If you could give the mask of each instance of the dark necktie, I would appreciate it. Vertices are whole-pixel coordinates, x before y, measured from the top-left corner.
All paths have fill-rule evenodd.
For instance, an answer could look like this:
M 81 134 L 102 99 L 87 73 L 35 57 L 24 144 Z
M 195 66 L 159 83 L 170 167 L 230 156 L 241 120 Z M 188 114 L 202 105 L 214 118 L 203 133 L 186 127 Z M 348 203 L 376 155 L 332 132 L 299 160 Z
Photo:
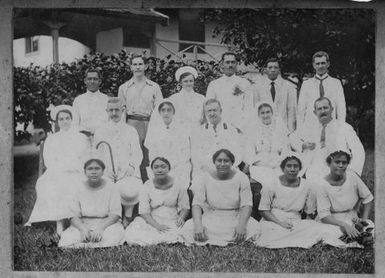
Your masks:
M 319 87 L 320 97 L 324 97 L 325 92 L 324 91 L 323 81 L 328 77 L 322 79 L 316 76 L 316 80 L 317 78 L 320 82 Z
M 326 131 L 326 125 L 325 123 L 322 127 L 320 142 L 321 148 L 324 148 L 325 147 Z
M 270 89 L 273 102 L 274 102 L 275 98 L 276 92 L 274 84 L 276 84 L 273 82 L 275 81 L 271 82 L 271 88 Z

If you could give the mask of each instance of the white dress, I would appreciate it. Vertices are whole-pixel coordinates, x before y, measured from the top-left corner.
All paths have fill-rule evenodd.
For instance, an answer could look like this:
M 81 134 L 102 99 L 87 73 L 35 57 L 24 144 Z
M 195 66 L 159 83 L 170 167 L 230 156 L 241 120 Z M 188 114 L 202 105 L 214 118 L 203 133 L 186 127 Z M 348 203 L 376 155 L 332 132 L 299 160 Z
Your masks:
M 68 205 L 78 182 L 83 176 L 83 167 L 84 159 L 89 149 L 88 142 L 86 136 L 74 130 L 62 131 L 49 135 L 45 141 L 43 153 L 44 162 L 47 168 L 44 174 L 37 180 L 36 187 L 37 198 L 32 212 L 27 225 L 29 225 L 34 222 L 49 221 L 55 221 L 67 218 L 69 217 Z
M 79 217 L 87 227 L 87 228 L 91 230 L 95 229 L 102 220 L 112 215 L 121 215 L 120 197 L 119 193 L 114 185 L 111 181 L 104 179 L 104 184 L 97 188 L 92 188 L 83 182 L 79 183 L 79 187 L 71 203 L 71 217 Z M 111 247 L 119 245 L 123 243 L 124 229 L 120 221 L 119 221 L 107 227 L 104 231 L 102 239 L 100 242 L 82 242 L 80 231 L 72 225 L 64 231 L 58 245 L 59 247 L 82 248 Z
M 189 209 L 189 202 L 187 192 L 183 186 L 179 186 L 178 179 L 175 179 L 173 186 L 165 190 L 157 189 L 154 185 L 153 181 L 150 178 L 144 185 L 144 189 L 141 194 L 139 205 L 139 214 L 151 214 L 154 220 L 161 224 L 167 225 L 170 229 L 169 231 L 162 233 L 152 226 L 146 223 L 142 217 L 136 217 L 134 221 L 126 228 L 125 241 L 129 244 L 150 245 L 162 243 L 174 243 L 183 241 L 180 235 L 180 229 L 176 225 L 178 215 L 182 209 Z
M 250 126 L 248 131 L 244 157 L 246 161 L 250 166 L 249 171 L 252 178 L 264 185 L 272 182 L 274 177 L 281 174 L 282 172 L 279 164 L 283 157 L 288 153 L 289 147 L 289 141 L 288 136 L 289 132 L 286 126 L 283 122 L 280 116 L 273 116 L 271 125 L 266 125 L 258 118 L 256 123 Z M 253 165 L 254 162 L 257 165 Z
M 208 173 L 204 173 L 194 186 L 194 197 L 192 205 L 197 205 L 204 209 L 202 217 L 202 223 L 208 237 L 208 240 L 204 242 L 198 242 L 194 240 L 194 223 L 193 219 L 188 220 L 184 226 L 182 232 L 186 245 L 196 244 L 201 245 L 211 244 L 212 245 L 225 246 L 233 242 L 234 238 L 235 229 L 238 223 L 240 215 L 240 208 L 247 206 L 252 207 L 252 195 L 248 178 L 244 173 L 237 171 L 233 178 L 226 180 L 216 180 Z M 259 224 L 255 219 L 250 217 L 246 226 L 246 240 L 256 240 L 260 234 L 260 228 Z
M 299 247 L 304 248 L 310 248 L 322 239 L 322 229 L 319 228 L 321 224 L 313 220 L 302 220 L 300 212 L 303 210 L 308 214 L 314 214 L 316 207 L 316 199 L 315 194 L 309 183 L 305 179 L 301 179 L 299 187 L 288 187 L 282 185 L 278 177 L 275 177 L 274 182 L 271 186 L 262 188 L 261 199 L 259 206 L 259 210 L 266 211 L 270 211 L 281 221 L 285 221 L 291 223 L 294 227 L 290 230 L 282 227 L 274 222 L 263 219 L 260 222 L 262 232 L 260 237 L 255 244 L 262 247 L 273 248 Z
M 170 175 L 177 177 L 180 183 L 179 185 L 186 189 L 190 186 L 191 164 L 191 155 L 190 132 L 178 122 L 173 120 L 171 124 L 167 127 L 162 120 L 156 126 L 151 124 L 148 131 L 144 144 L 149 151 L 150 164 L 155 157 L 164 157 L 171 163 Z M 147 167 L 148 177 L 153 178 L 153 173 L 150 167 Z
M 322 179 L 317 191 L 317 204 L 318 218 L 321 219 L 327 216 L 331 215 L 338 220 L 345 222 L 351 225 L 353 224 L 352 220 L 357 218 L 357 212 L 354 208 L 358 201 L 362 199 L 362 204 L 367 204 L 373 200 L 373 196 L 367 187 L 356 173 L 348 170 L 346 173 L 346 181 L 340 186 L 332 186 L 324 179 Z M 322 224 L 326 231 L 323 237 L 324 242 L 327 244 L 338 247 L 350 247 L 338 238 L 343 235 L 343 234 L 339 226 L 327 224 Z M 358 247 L 355 244 L 354 247 Z
M 195 92 L 188 92 L 182 89 L 180 92 L 172 95 L 166 100 L 171 100 L 175 107 L 175 116 L 182 124 L 186 129 L 197 127 L 200 123 L 203 117 L 203 105 L 205 100 L 204 96 Z

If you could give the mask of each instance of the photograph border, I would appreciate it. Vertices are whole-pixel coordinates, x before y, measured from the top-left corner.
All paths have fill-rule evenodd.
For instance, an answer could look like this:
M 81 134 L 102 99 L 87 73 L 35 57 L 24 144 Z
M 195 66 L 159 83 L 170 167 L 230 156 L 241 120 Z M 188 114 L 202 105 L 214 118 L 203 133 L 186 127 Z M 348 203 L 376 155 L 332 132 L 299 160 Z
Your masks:
M 172 272 L 150 273 L 126 272 L 122 273 L 94 272 L 41 272 L 13 271 L 13 157 L 12 153 L 13 143 L 13 104 L 13 59 L 12 55 L 13 33 L 13 8 L 20 8 L 157 8 L 315 8 L 319 9 L 328 8 L 371 8 L 375 10 L 376 14 L 375 75 L 376 87 L 375 100 L 375 216 L 376 230 L 375 253 L 375 277 L 385 277 L 385 212 L 385 202 L 378 202 L 385 199 L 385 186 L 380 183 L 385 180 L 385 128 L 385 18 L 385 3 L 377 0 L 367 3 L 344 0 L 299 0 L 295 1 L 271 0 L 252 0 L 211 0 L 180 0 L 176 1 L 166 0 L 48 0 L 0 0 L 0 137 L 0 193 L 0 211 L 2 222 L 0 226 L 0 272 L 1 277 L 109 277 L 155 277 L 161 275 L 161 277 L 254 277 L 309 277 L 337 276 L 337 274 L 302 274 L 280 273 L 269 274 L 265 273 L 184 273 Z M 353 274 L 338 274 L 338 277 L 351 277 Z M 359 277 L 373 277 L 373 274 L 363 274 Z

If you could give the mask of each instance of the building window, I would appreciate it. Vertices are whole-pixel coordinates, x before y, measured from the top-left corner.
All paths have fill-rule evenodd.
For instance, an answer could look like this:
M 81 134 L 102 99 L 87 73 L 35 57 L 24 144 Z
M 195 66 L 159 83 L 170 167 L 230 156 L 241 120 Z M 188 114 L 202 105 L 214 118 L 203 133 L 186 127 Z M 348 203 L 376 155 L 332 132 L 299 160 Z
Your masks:
M 131 29 L 123 28 L 123 46 L 127 47 L 146 48 L 150 48 L 151 46 L 151 41 L 150 37 L 143 33 Z
M 200 15 L 201 9 L 179 9 L 179 38 L 180 40 L 200 42 L 205 42 L 205 27 L 204 23 L 200 19 Z M 182 51 L 193 44 L 179 43 L 179 51 Z M 185 52 L 193 52 L 193 48 L 191 48 Z M 205 53 L 200 49 L 198 48 L 198 53 Z M 205 48 L 204 45 L 200 45 L 200 47 Z
M 37 52 L 39 49 L 39 36 L 32 36 L 34 37 L 29 37 L 25 38 L 25 52 L 26 54 L 34 52 Z

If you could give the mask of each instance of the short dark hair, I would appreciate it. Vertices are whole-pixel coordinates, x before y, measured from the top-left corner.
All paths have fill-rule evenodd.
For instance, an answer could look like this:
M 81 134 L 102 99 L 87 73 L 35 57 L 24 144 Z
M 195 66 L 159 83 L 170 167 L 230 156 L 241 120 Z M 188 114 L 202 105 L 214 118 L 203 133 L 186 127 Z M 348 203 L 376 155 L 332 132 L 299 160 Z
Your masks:
M 165 158 L 163 157 L 155 157 L 152 161 L 150 165 L 151 169 L 153 169 L 153 166 L 156 161 L 159 160 L 163 162 L 168 165 L 169 171 L 171 168 L 170 162 Z
M 99 79 L 102 79 L 103 78 L 101 70 L 97 68 L 90 68 L 86 70 L 85 74 L 85 78 L 87 78 L 88 74 L 88 73 L 92 72 L 96 72 L 97 74 Z
M 161 103 L 158 108 L 158 112 L 160 112 L 160 110 L 161 110 L 163 106 L 168 105 L 172 107 L 172 108 L 175 115 L 175 107 L 172 102 L 168 101 L 165 101 Z
M 84 165 L 84 172 L 88 166 L 93 162 L 95 162 L 101 167 L 104 172 L 105 168 L 105 165 L 103 161 L 99 159 L 95 158 L 94 158 L 87 160 Z
M 61 110 L 56 113 L 56 117 L 55 120 L 57 123 L 59 115 L 61 113 L 66 113 L 70 115 L 71 119 L 73 119 L 73 116 L 71 111 L 67 109 L 63 109 Z
M 279 59 L 277 58 L 270 58 L 268 59 L 267 60 L 265 64 L 266 68 L 267 66 L 270 62 L 278 63 L 279 68 L 281 66 L 280 63 Z
M 225 56 L 234 56 L 236 61 L 238 62 L 239 61 L 239 57 L 238 56 L 235 52 L 228 51 L 224 53 L 221 55 L 221 60 L 223 63 Z
M 326 162 L 328 165 L 331 164 L 332 160 L 343 155 L 345 155 L 347 158 L 348 165 L 350 163 L 351 159 L 351 155 L 344 151 L 340 150 L 329 154 L 326 159 Z
M 312 62 L 316 61 L 315 60 L 315 58 L 326 57 L 327 62 L 329 62 L 329 55 L 324 51 L 317 51 L 317 52 L 313 54 L 312 58 Z
M 130 57 L 129 61 L 131 66 L 132 64 L 134 59 L 139 58 L 141 58 L 143 60 L 144 64 L 148 64 L 148 62 L 147 57 L 146 59 L 143 55 L 139 54 L 134 54 Z
M 211 104 L 216 103 L 218 104 L 221 110 L 222 110 L 222 107 L 220 101 L 214 98 L 209 98 L 211 99 L 207 99 L 204 103 L 204 107 Z
M 333 107 L 332 103 L 330 99 L 326 97 L 321 97 L 317 98 L 314 102 L 314 111 L 316 108 L 316 104 L 321 101 L 326 100 L 327 100 L 331 108 L 333 108 Z
M 215 161 L 220 154 L 223 153 L 229 158 L 233 165 L 235 161 L 235 157 L 233 153 L 227 149 L 220 149 L 213 154 L 212 159 L 213 163 L 215 163 Z
M 283 170 L 286 165 L 288 161 L 292 160 L 296 160 L 298 162 L 299 166 L 299 170 L 303 169 L 302 168 L 302 164 L 301 160 L 296 156 L 293 155 L 289 156 L 288 156 L 284 158 L 280 164 L 280 167 L 282 171 L 283 171 Z
M 258 114 L 262 108 L 266 107 L 270 108 L 271 112 L 274 113 L 273 109 L 271 105 L 267 103 L 263 103 L 259 105 L 258 108 Z

